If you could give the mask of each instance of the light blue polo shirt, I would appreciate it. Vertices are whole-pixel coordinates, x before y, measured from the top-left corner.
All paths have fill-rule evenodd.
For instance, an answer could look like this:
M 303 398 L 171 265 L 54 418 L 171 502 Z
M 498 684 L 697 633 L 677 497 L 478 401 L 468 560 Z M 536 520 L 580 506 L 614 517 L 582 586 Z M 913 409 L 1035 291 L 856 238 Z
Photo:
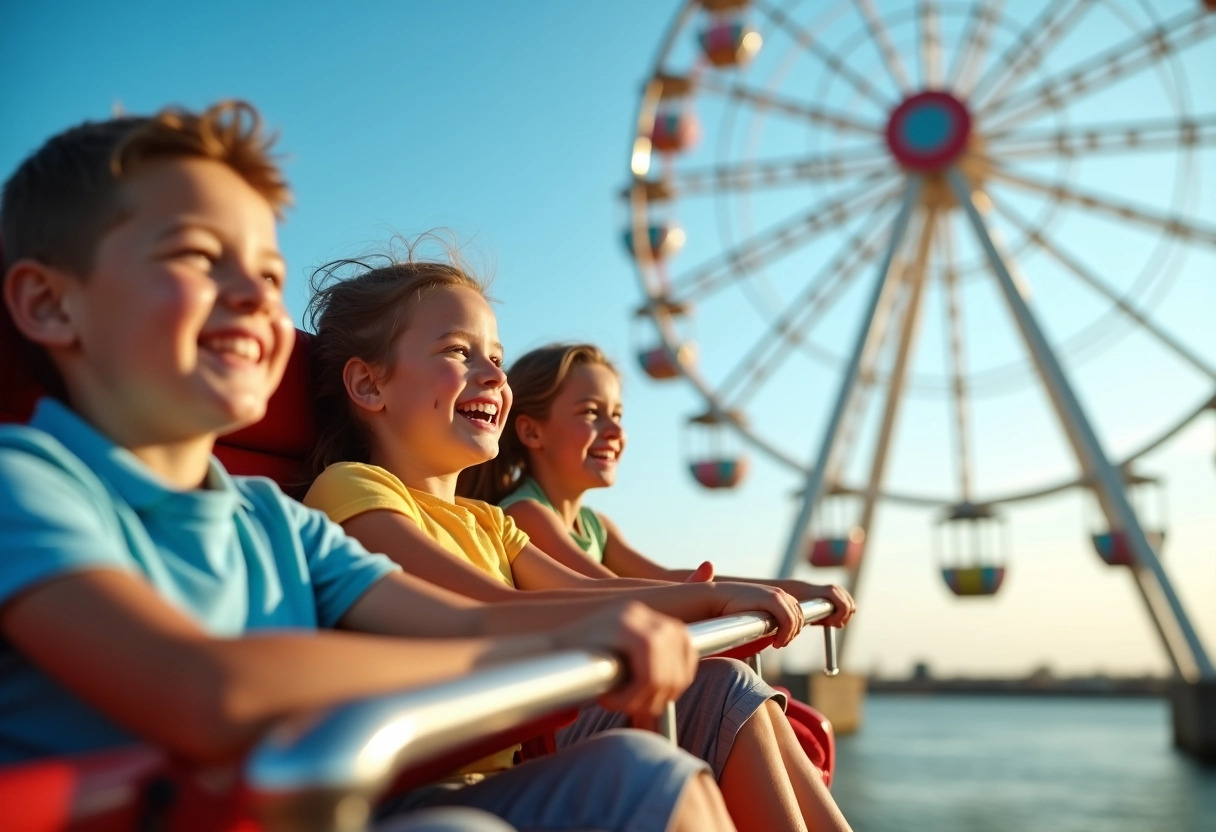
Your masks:
M 24 591 L 65 573 L 90 569 L 116 569 L 141 575 L 169 602 L 216 636 L 228 637 L 271 628 L 332 628 L 357 598 L 396 566 L 381 555 L 372 555 L 319 512 L 311 510 L 285 496 L 268 478 L 230 477 L 213 457 L 206 489 L 179 491 L 167 487 L 130 452 L 117 446 L 61 403 L 43 398 L 28 426 L 0 426 L 0 608 Z M 136 740 L 42 673 L 0 637 L 0 765 L 49 755 L 116 747 Z

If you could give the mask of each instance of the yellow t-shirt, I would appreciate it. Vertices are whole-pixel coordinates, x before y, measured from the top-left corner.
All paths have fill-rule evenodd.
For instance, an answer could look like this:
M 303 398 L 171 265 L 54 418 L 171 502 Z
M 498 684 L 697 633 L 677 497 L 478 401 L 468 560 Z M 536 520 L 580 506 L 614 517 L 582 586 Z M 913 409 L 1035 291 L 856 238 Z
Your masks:
M 454 504 L 404 485 L 395 475 L 380 467 L 361 463 L 343 462 L 331 465 L 317 478 L 305 496 L 303 503 L 326 513 L 334 522 L 341 523 L 370 510 L 390 510 L 409 517 L 431 538 L 452 555 L 464 559 L 477 568 L 514 588 L 511 563 L 530 540 L 500 508 L 484 502 L 459 498 Z M 513 767 L 516 745 L 464 766 L 455 775 L 490 773 Z
M 304 498 L 305 504 L 323 511 L 335 522 L 342 523 L 362 513 L 373 510 L 390 510 L 409 517 L 432 539 L 447 551 L 514 588 L 511 564 L 530 539 L 500 508 L 484 502 L 457 497 L 452 503 L 406 486 L 394 475 L 385 469 L 370 464 L 343 462 L 331 465 L 318 477 Z

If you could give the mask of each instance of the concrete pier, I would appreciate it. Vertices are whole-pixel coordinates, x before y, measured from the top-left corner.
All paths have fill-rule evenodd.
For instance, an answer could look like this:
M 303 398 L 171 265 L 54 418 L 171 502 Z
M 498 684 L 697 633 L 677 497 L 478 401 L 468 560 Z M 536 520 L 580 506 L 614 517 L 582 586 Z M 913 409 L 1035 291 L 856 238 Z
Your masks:
M 1172 692 L 1172 704 L 1174 743 L 1181 750 L 1208 764 L 1216 764 L 1216 680 L 1193 682 L 1176 682 Z

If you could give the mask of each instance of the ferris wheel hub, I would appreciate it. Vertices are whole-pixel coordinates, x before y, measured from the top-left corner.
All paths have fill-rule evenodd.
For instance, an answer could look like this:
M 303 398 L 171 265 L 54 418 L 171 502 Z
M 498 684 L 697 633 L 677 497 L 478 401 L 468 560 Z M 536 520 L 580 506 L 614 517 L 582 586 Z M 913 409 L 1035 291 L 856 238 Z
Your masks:
M 971 133 L 971 116 L 966 106 L 957 98 L 947 92 L 937 91 L 924 91 L 906 98 L 891 113 L 886 130 L 887 144 L 896 160 L 904 169 L 925 174 L 939 173 L 952 164 L 965 152 Z

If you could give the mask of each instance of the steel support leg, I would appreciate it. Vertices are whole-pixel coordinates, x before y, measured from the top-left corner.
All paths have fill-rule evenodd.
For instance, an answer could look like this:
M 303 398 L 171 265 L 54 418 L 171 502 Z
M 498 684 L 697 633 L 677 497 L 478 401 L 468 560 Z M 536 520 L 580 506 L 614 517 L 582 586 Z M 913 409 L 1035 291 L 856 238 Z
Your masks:
M 1081 466 L 1095 492 L 1112 529 L 1123 531 L 1139 571 L 1151 573 L 1165 601 L 1166 610 L 1156 603 L 1141 578 L 1137 582 L 1179 675 L 1192 681 L 1196 679 L 1216 680 L 1216 672 L 1176 593 L 1149 543 L 1124 490 L 1122 478 L 1105 453 L 1060 365 L 988 231 L 984 221 L 971 196 L 971 186 L 959 169 L 952 168 L 945 174 L 957 200 L 964 210 L 995 274 L 1001 289 Z M 1190 654 L 1187 662 L 1172 642 L 1160 617 L 1168 613 Z

